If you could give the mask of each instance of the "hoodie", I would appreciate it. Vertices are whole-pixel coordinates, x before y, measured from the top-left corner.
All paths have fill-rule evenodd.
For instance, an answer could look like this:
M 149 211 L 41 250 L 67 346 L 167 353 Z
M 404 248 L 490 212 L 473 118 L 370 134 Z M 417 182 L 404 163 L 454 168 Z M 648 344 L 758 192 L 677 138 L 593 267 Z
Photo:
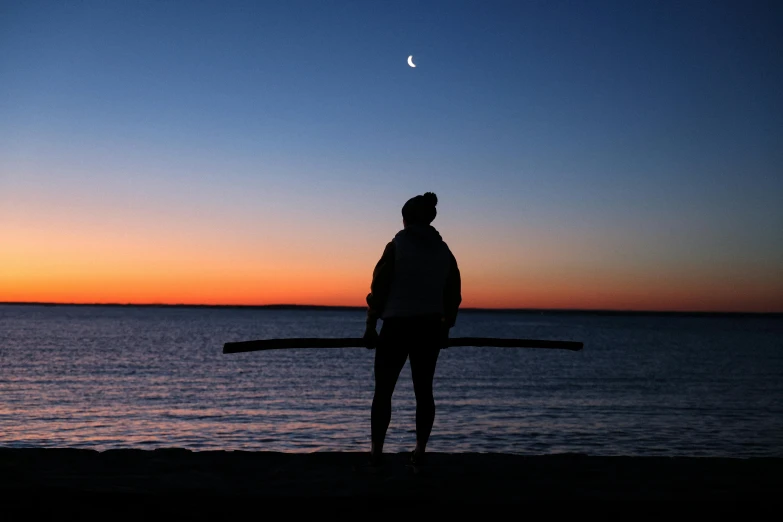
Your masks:
M 368 311 L 367 326 L 375 328 L 378 318 L 427 316 L 440 315 L 448 327 L 454 326 L 461 301 L 461 281 L 456 259 L 435 228 L 430 225 L 413 224 L 397 233 L 392 241 L 388 243 L 381 258 L 374 269 L 370 292 L 367 297 Z

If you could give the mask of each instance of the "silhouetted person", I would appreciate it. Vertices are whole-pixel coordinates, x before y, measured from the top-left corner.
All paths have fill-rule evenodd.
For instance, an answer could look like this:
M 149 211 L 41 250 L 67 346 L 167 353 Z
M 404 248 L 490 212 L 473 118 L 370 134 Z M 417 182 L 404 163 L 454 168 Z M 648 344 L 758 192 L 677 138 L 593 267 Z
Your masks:
M 409 356 L 416 401 L 416 446 L 411 455 L 412 465 L 422 464 L 435 417 L 435 406 L 432 386 L 437 359 L 441 348 L 446 346 L 449 329 L 454 326 L 461 301 L 461 279 L 456 260 L 436 229 L 430 224 L 436 216 L 437 196 L 430 192 L 409 199 L 402 208 L 403 228 L 386 247 L 374 270 L 370 293 L 367 297 L 368 313 L 364 337 L 368 348 L 376 348 L 374 368 L 375 388 L 371 414 L 371 438 L 370 467 L 381 466 L 384 441 L 391 417 L 391 404 L 393 392 L 401 370 Z M 378 318 L 383 320 L 380 336 L 375 332 Z

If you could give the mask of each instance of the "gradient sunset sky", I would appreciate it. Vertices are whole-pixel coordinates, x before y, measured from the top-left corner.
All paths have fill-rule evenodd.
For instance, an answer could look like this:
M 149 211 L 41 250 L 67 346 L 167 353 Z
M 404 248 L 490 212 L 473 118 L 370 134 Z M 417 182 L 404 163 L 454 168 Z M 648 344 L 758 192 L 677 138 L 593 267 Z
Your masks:
M 136 303 L 363 305 L 375 263 L 401 225 L 400 208 L 409 197 L 431 190 L 440 198 L 435 225 L 458 259 L 463 279 L 463 307 L 492 307 L 783 312 L 783 2 L 651 1 L 272 1 L 5 1 L 0 4 L 0 301 Z

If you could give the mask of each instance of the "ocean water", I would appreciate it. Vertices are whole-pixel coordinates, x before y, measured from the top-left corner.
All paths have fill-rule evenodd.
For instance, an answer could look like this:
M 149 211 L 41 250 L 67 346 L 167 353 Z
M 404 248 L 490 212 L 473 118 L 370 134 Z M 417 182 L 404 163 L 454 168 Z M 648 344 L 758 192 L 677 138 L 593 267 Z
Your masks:
M 363 334 L 364 312 L 210 308 L 30 306 L 0 305 L 0 447 L 163 448 L 294 451 L 368 451 L 370 410 L 373 391 L 373 351 L 362 349 L 301 349 L 222 355 L 223 342 L 278 337 L 355 337 Z M 464 312 L 451 336 L 493 336 L 584 341 L 583 352 L 539 349 L 453 348 L 441 352 L 434 383 L 437 413 L 429 450 L 448 452 L 502 452 L 518 454 L 585 453 L 591 455 L 783 457 L 783 318 Z M 410 450 L 415 443 L 415 401 L 407 363 L 396 388 L 386 447 L 391 452 Z

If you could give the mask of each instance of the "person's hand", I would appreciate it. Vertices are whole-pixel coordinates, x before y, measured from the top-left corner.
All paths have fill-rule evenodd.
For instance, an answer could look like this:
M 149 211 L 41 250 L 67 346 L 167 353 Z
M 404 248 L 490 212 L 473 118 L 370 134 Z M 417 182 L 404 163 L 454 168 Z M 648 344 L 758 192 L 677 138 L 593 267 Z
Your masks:
M 440 342 L 440 348 L 445 349 L 449 348 L 449 332 L 450 328 L 444 323 L 441 327 Z
M 373 349 L 377 347 L 378 339 L 378 335 L 375 328 L 367 327 L 363 336 L 363 339 L 365 343 L 365 347 L 368 349 Z

